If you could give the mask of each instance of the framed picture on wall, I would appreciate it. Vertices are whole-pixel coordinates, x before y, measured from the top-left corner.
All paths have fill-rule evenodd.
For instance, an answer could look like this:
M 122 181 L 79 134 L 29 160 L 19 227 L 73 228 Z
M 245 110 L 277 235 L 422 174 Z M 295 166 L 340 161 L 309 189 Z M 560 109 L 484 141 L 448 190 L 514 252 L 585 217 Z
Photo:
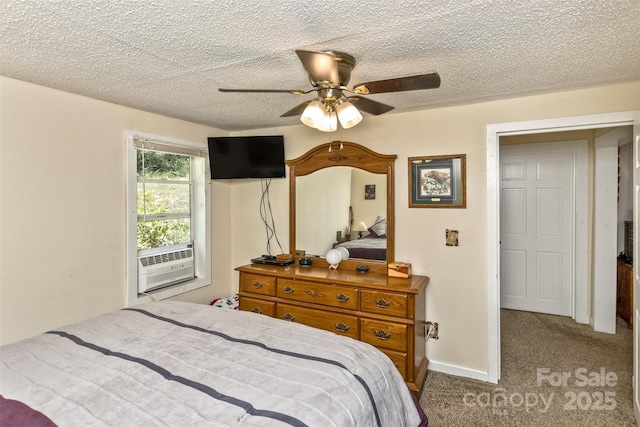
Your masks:
M 409 208 L 466 208 L 466 178 L 465 163 L 466 157 L 463 153 L 459 155 L 427 156 L 421 157 L 410 157 L 408 161 L 409 183 Z
M 376 192 L 376 188 L 375 184 L 367 184 L 369 185 L 365 185 L 365 200 L 374 200 L 375 198 Z

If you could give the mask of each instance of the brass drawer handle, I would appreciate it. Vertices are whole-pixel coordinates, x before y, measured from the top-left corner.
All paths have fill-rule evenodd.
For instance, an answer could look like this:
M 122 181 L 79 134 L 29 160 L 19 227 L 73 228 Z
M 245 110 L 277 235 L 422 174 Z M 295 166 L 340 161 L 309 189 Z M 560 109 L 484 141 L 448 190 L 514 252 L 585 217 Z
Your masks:
M 383 340 L 388 340 L 391 336 L 391 334 L 383 330 L 377 330 L 373 332 L 375 333 L 374 334 L 378 339 Z
M 387 308 L 390 304 L 390 302 L 385 300 L 381 298 L 376 300 L 376 305 L 381 308 Z
M 350 297 L 342 293 L 336 296 L 336 297 L 339 302 L 347 302 L 350 298 Z
M 295 316 L 290 313 L 286 313 L 283 315 L 283 319 L 291 322 L 295 321 Z
M 254 307 L 251 311 L 254 313 L 261 314 L 263 314 L 263 310 L 262 309 L 258 307 Z
M 338 332 L 345 333 L 350 329 L 350 327 L 342 322 L 335 325 L 335 328 Z
M 291 286 L 287 286 L 283 289 L 284 293 L 288 294 L 292 294 L 294 292 L 294 288 L 290 287 Z
M 259 289 L 263 287 L 263 283 L 259 281 L 255 281 L 253 285 L 255 289 Z

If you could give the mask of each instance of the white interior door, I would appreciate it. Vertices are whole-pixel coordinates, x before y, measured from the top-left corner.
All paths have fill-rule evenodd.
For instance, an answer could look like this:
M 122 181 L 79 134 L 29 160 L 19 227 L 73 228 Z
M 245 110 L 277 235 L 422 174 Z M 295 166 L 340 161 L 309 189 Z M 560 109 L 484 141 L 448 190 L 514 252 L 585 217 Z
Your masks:
M 506 145 L 500 149 L 501 217 L 500 232 L 500 283 L 501 307 L 506 308 L 568 316 L 572 315 L 574 215 L 574 200 L 575 152 L 549 150 L 550 144 Z

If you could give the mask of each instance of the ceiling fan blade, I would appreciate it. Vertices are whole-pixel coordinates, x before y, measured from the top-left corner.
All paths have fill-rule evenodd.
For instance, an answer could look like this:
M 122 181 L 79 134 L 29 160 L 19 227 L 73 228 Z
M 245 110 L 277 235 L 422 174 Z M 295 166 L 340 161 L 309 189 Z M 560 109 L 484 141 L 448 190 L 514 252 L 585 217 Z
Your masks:
M 309 93 L 309 91 L 295 90 L 291 90 L 269 89 L 235 89 L 219 88 L 218 90 L 221 92 L 229 92 L 252 93 L 286 93 L 300 95 L 304 94 Z
M 301 115 L 304 111 L 311 101 L 306 101 L 301 104 L 282 114 L 280 117 L 287 117 Z
M 375 94 L 393 92 L 407 91 L 427 89 L 431 89 L 440 87 L 441 81 L 440 77 L 438 73 L 431 73 L 419 75 L 390 79 L 368 82 L 355 85 L 353 91 L 354 93 L 369 94 Z
M 361 110 L 372 115 L 379 115 L 391 111 L 394 107 L 375 101 L 369 99 L 364 97 L 358 96 L 352 96 L 347 98 L 353 102 L 354 106 L 359 110 Z
M 309 75 L 310 79 L 313 83 L 320 82 L 325 82 L 333 86 L 336 86 L 340 84 L 340 77 L 335 55 L 327 52 L 322 52 L 302 50 L 298 49 L 296 52 L 304 68 Z

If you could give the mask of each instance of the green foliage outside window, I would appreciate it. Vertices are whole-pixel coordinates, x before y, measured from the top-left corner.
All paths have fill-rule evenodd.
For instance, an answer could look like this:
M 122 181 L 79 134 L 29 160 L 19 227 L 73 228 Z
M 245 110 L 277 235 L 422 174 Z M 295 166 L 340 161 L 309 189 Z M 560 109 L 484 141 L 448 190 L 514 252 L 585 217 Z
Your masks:
M 137 212 L 138 216 L 137 233 L 138 249 L 147 249 L 189 242 L 191 238 L 190 221 L 190 200 L 191 186 L 189 182 L 190 174 L 190 157 L 182 155 L 151 151 L 137 150 L 137 173 L 138 177 L 137 202 Z
M 190 176 L 190 157 L 188 156 L 162 152 L 137 150 L 137 172 L 138 178 L 155 179 L 186 180 L 188 181 Z

